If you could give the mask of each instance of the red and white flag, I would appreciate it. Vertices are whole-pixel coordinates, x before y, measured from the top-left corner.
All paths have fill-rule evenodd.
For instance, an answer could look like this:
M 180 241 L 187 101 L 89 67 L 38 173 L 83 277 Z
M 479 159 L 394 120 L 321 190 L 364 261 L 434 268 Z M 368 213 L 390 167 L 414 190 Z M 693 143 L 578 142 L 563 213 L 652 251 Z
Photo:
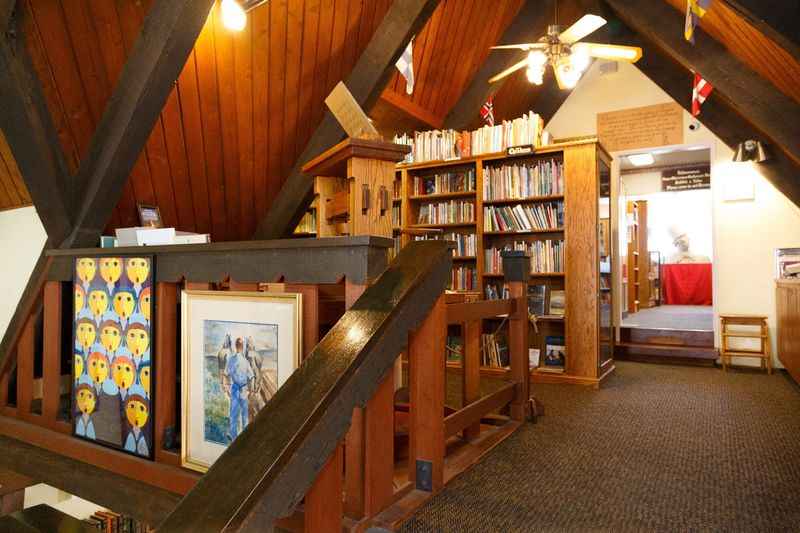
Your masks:
M 700 108 L 713 89 L 713 86 L 702 77 L 699 73 L 695 73 L 694 77 L 692 99 L 692 115 L 696 117 L 700 112 Z
M 493 101 L 493 95 L 490 95 L 487 100 L 482 106 L 479 113 L 488 126 L 494 126 Z

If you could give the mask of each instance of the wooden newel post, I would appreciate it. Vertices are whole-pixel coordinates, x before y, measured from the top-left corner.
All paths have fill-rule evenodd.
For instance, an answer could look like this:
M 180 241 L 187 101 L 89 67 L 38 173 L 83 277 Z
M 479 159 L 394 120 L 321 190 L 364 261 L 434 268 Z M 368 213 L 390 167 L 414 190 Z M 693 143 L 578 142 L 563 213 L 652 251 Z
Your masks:
M 511 372 L 511 379 L 516 385 L 515 395 L 510 407 L 512 419 L 519 421 L 524 421 L 526 417 L 530 395 L 530 376 L 528 352 L 529 344 L 529 325 L 527 299 L 527 287 L 531 269 L 530 256 L 524 251 L 504 251 L 502 255 L 504 279 L 509 289 L 511 299 L 515 300 L 515 310 L 509 318 L 509 349 Z

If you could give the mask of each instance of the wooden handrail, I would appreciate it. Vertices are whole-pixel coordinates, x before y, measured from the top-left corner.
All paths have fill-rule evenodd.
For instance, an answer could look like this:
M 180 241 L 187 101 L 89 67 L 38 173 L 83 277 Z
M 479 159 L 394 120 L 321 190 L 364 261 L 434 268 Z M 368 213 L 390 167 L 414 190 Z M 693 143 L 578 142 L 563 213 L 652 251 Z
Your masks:
M 227 531 L 256 526 L 268 531 L 275 519 L 287 514 L 303 497 L 346 432 L 353 408 L 365 404 L 408 341 L 408 333 L 423 320 L 441 294 L 450 276 L 452 261 L 447 243 L 438 241 L 422 241 L 409 244 L 383 274 L 364 293 L 322 340 L 302 365 L 159 527 L 159 531 Z
M 447 304 L 447 318 L 448 324 L 462 323 L 484 318 L 492 318 L 503 315 L 508 315 L 514 313 L 516 301 L 507 299 L 500 299 L 496 300 L 484 300 L 473 302 Z
M 480 399 L 468 405 L 446 417 L 444 422 L 445 426 L 445 436 L 448 438 L 480 421 L 482 417 L 506 405 L 512 401 L 514 397 L 516 385 L 515 383 L 508 383 L 495 392 Z

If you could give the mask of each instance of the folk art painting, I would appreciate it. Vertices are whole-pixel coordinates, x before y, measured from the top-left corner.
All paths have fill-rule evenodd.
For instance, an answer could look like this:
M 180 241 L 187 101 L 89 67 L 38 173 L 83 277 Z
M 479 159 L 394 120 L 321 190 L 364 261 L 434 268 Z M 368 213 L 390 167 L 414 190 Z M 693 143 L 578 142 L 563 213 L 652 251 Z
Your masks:
M 182 292 L 183 361 L 182 365 L 183 403 L 186 407 L 182 414 L 182 462 L 184 466 L 204 472 L 244 430 L 267 404 L 298 365 L 300 346 L 300 312 L 301 298 L 300 294 L 191 291 Z
M 73 341 L 74 353 L 72 406 L 74 435 L 143 457 L 152 458 L 152 358 L 153 322 L 153 262 L 151 257 L 82 257 L 75 260 Z

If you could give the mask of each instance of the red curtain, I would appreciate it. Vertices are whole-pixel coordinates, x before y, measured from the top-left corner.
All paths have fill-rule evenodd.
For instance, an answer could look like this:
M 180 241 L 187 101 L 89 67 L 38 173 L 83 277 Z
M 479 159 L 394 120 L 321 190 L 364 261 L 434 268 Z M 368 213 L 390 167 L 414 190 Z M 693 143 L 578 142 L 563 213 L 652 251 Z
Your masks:
M 666 264 L 662 266 L 662 278 L 664 303 L 668 305 L 712 305 L 712 263 L 693 263 L 691 264 Z

